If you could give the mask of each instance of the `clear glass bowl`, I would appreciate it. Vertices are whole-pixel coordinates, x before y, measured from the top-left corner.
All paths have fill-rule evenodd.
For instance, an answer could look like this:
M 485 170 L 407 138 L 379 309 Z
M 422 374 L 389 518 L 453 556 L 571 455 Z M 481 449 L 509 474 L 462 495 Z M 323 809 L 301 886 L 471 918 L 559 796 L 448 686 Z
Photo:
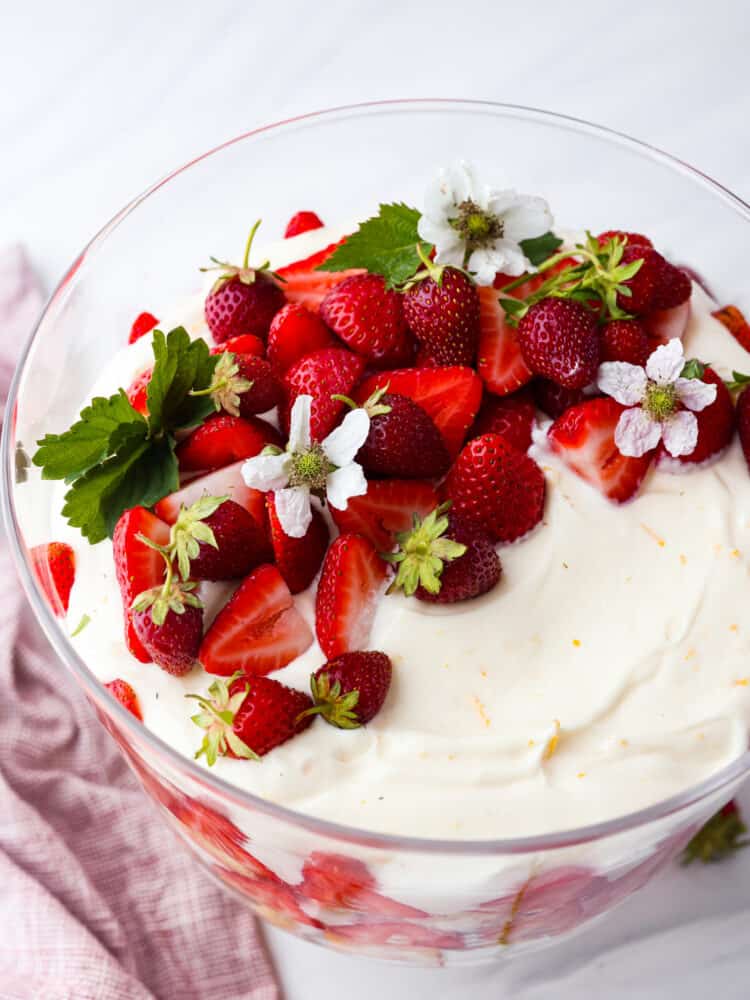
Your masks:
M 70 425 L 81 398 L 66 373 L 76 371 L 76 386 L 91 385 L 143 303 L 176 301 L 195 290 L 196 268 L 208 249 L 236 245 L 238 221 L 262 216 L 270 232 L 301 207 L 312 207 L 332 223 L 362 216 L 381 200 L 402 199 L 419 205 L 426 179 L 438 165 L 467 156 L 494 179 L 500 177 L 548 198 L 561 225 L 587 224 L 593 231 L 616 227 L 645 232 L 708 280 L 718 299 L 750 308 L 745 249 L 750 239 L 750 210 L 739 199 L 689 166 L 619 134 L 572 119 L 523 108 L 465 101 L 404 101 L 341 108 L 258 129 L 205 154 L 160 182 L 117 215 L 76 259 L 52 297 L 24 353 L 10 392 L 2 442 L 4 514 L 21 579 L 43 628 L 167 820 L 215 877 L 267 919 L 318 943 L 412 963 L 447 964 L 497 959 L 546 944 L 582 928 L 642 886 L 675 857 L 696 829 L 733 794 L 750 767 L 749 752 L 704 783 L 657 805 L 598 825 L 543 836 L 479 842 L 429 840 L 374 834 L 313 819 L 239 791 L 175 752 L 118 705 L 81 660 L 42 595 L 30 568 L 29 548 L 51 522 L 53 484 L 41 481 L 34 469 L 17 478 L 17 448 L 29 449 L 48 428 Z

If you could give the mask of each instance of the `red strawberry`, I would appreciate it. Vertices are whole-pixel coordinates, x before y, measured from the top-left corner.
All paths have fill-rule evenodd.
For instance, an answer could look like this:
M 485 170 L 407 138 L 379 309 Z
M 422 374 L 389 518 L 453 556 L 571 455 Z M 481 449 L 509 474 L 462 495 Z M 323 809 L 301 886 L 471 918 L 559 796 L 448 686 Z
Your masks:
M 151 607 L 132 611 L 132 620 L 136 635 L 150 660 L 172 675 L 181 676 L 190 671 L 196 662 L 203 632 L 203 613 L 201 608 L 186 605 L 180 614 L 170 608 L 163 623 L 158 625 L 153 619 Z M 164 563 L 161 559 L 163 569 Z
M 376 880 L 364 862 L 354 858 L 316 851 L 305 861 L 302 870 L 302 880 L 298 887 L 300 895 L 328 909 L 341 910 L 353 910 L 390 918 L 421 918 L 427 916 L 425 912 L 384 896 L 376 891 L 377 885 Z
M 364 273 L 359 270 L 351 270 L 340 272 L 326 272 L 317 269 L 343 241 L 343 239 L 306 258 L 281 268 L 276 273 L 282 279 L 285 297 L 290 302 L 300 302 L 312 310 L 317 310 L 330 289 L 341 282 L 343 278 L 353 274 Z
M 482 394 L 482 381 L 470 368 L 452 366 L 421 369 L 404 369 L 379 373 L 366 379 L 359 385 L 354 393 L 355 400 L 362 405 L 377 389 L 387 389 L 391 393 L 407 396 L 424 409 L 431 418 L 440 432 L 451 457 L 457 454 L 478 411 Z
M 569 389 L 547 379 L 537 377 L 532 386 L 535 400 L 537 407 L 555 420 L 570 407 L 583 401 L 584 395 L 582 389 Z
M 160 584 L 164 576 L 164 561 L 160 554 L 135 537 L 142 534 L 161 546 L 169 543 L 169 525 L 143 507 L 136 507 L 123 513 L 117 523 L 113 537 L 113 552 L 116 575 L 122 597 L 125 614 L 125 634 L 127 646 L 132 655 L 142 662 L 149 662 L 151 658 L 139 640 L 132 622 L 131 604 L 137 595 Z
M 177 446 L 176 452 L 181 471 L 186 472 L 210 471 L 259 454 L 267 444 L 283 447 L 284 443 L 280 435 L 272 425 L 256 417 L 245 419 L 225 414 L 217 414 L 210 417 Z
M 249 487 L 245 483 L 241 473 L 244 459 L 202 477 L 193 479 L 190 483 L 159 501 L 154 508 L 156 515 L 171 525 L 176 521 L 182 507 L 189 507 L 203 496 L 227 496 L 246 510 L 268 536 L 267 520 L 265 510 L 265 494 Z
M 437 492 L 430 483 L 411 480 L 373 480 L 368 482 L 367 494 L 363 496 L 350 498 L 346 510 L 341 511 L 331 506 L 330 512 L 340 532 L 358 534 L 368 539 L 379 552 L 388 552 L 393 546 L 396 533 L 408 530 L 412 523 L 414 514 L 424 517 L 438 505 Z
M 214 873 L 221 879 L 240 892 L 244 897 L 249 898 L 256 913 L 269 923 L 292 932 L 300 925 L 323 929 L 323 924 L 305 912 L 298 903 L 294 891 L 290 885 L 271 873 L 263 877 L 249 876 L 241 872 L 226 869 L 220 866 L 214 866 Z
M 219 755 L 228 757 L 258 759 L 304 730 L 311 724 L 312 718 L 303 715 L 312 704 L 308 695 L 270 678 L 238 676 L 229 681 L 217 680 L 210 685 L 207 697 L 192 695 L 204 711 L 192 720 L 207 731 L 197 756 L 205 754 L 208 764 L 213 765 Z
M 518 327 L 518 337 L 524 359 L 531 369 L 567 388 L 575 389 L 584 387 L 595 379 L 599 363 L 599 336 L 594 315 L 580 303 L 571 300 L 558 298 L 545 298 L 531 307 L 521 320 Z
M 239 354 L 250 355 L 258 357 L 263 357 L 266 350 L 263 340 L 256 336 L 251 334 L 246 334 L 233 337 L 228 339 L 222 343 L 211 348 L 210 353 L 215 355 L 230 351 L 235 354 Z
M 330 724 L 343 729 L 356 728 L 369 722 L 376 716 L 382 707 L 390 687 L 392 672 L 391 660 L 384 653 L 375 651 L 356 651 L 343 653 L 326 663 L 310 676 L 311 690 L 315 707 L 307 711 L 310 715 L 319 714 Z
M 312 521 L 305 535 L 300 538 L 292 538 L 285 533 L 276 514 L 273 493 L 267 493 L 266 499 L 275 564 L 291 593 L 295 594 L 304 590 L 311 584 L 321 565 L 329 542 L 329 531 L 324 518 L 316 508 L 312 509 Z
M 75 580 L 75 555 L 73 550 L 67 543 L 52 542 L 31 547 L 30 553 L 32 569 L 55 615 L 60 616 L 68 611 L 70 593 Z
M 516 329 L 506 322 L 506 315 L 493 288 L 481 287 L 479 291 L 480 303 L 480 330 L 477 369 L 488 391 L 498 395 L 505 395 L 513 392 L 530 381 L 533 374 L 523 358 Z
M 665 343 L 674 338 L 682 338 L 686 329 L 690 316 L 690 300 L 670 309 L 650 311 L 639 318 L 651 339 L 655 342 L 654 347 Z
M 746 351 L 750 352 L 750 324 L 748 324 L 742 312 L 735 305 L 728 305 L 713 312 L 712 315 L 724 325 Z
M 736 408 L 736 418 L 739 437 L 742 448 L 749 470 L 750 470 L 750 390 L 744 388 L 737 399 Z
M 401 294 L 386 288 L 385 279 L 377 274 L 366 273 L 349 276 L 332 288 L 320 304 L 320 315 L 325 322 L 350 349 L 363 356 L 379 367 L 410 363 L 414 353 L 414 346 L 407 328 Z
M 142 312 L 137 316 L 132 325 L 127 343 L 131 344 L 135 342 L 145 335 L 158 325 L 159 320 L 149 312 Z
M 109 682 L 104 685 L 117 700 L 140 721 L 144 721 L 137 696 L 131 685 L 127 682 L 119 678 Z
M 388 393 L 382 394 L 378 390 L 366 406 L 371 415 L 370 427 L 367 439 L 357 455 L 357 460 L 368 474 L 375 476 L 410 478 L 437 478 L 446 472 L 450 464 L 450 458 L 440 433 L 423 408 L 406 396 Z
M 621 292 L 617 293 L 617 305 L 629 313 L 638 315 L 648 311 L 654 306 L 655 295 L 665 262 L 663 257 L 650 246 L 627 243 L 624 249 L 621 260 L 621 266 L 639 260 L 643 262 L 634 276 L 623 283 L 632 293 L 628 296 Z
M 273 555 L 264 526 L 258 524 L 253 516 L 241 505 L 229 499 L 223 502 L 213 513 L 202 520 L 213 532 L 218 547 L 199 541 L 199 554 L 190 560 L 190 575 L 194 580 L 229 580 L 245 576 L 253 569 L 262 563 L 271 561 Z
M 692 292 L 692 284 L 690 278 L 684 271 L 662 258 L 653 298 L 651 302 L 651 308 L 655 310 L 662 310 L 674 308 L 689 300 Z
M 653 348 L 646 331 L 642 324 L 636 320 L 615 320 L 605 324 L 602 329 L 601 338 L 601 360 L 605 362 L 618 361 L 625 362 L 644 367 Z
M 583 402 L 568 409 L 549 429 L 548 436 L 551 447 L 577 475 L 589 482 L 611 501 L 621 503 L 629 499 L 636 493 L 647 473 L 653 459 L 653 451 L 639 458 L 622 456 L 614 440 L 616 426 L 624 407 L 609 397 L 600 397 Z
M 322 228 L 324 224 L 316 213 L 311 211 L 300 211 L 293 215 L 287 224 L 284 234 L 284 238 L 290 238 L 315 229 Z
M 234 361 L 238 368 L 237 377 L 248 380 L 251 384 L 250 388 L 239 394 L 239 416 L 246 418 L 272 410 L 281 403 L 283 396 L 282 387 L 270 363 L 262 358 L 250 355 L 235 354 Z
M 445 536 L 454 542 L 466 546 L 466 553 L 445 564 L 440 579 L 440 590 L 436 593 L 431 593 L 423 586 L 417 587 L 416 596 L 421 600 L 433 603 L 454 603 L 475 598 L 493 589 L 499 582 L 502 572 L 501 563 L 491 537 L 481 526 L 455 515 L 449 515 L 449 525 Z
M 472 365 L 476 357 L 479 334 L 480 305 L 477 287 L 465 273 L 452 267 L 434 268 L 425 278 L 415 282 L 403 295 L 403 310 L 408 326 L 417 339 L 427 350 L 438 365 Z
M 653 244 L 649 238 L 639 233 L 629 232 L 618 230 L 608 230 L 598 235 L 597 240 L 601 246 L 613 238 L 626 238 L 628 246 L 637 245 L 652 248 Z
M 541 520 L 544 505 L 545 483 L 543 474 L 534 461 L 495 434 L 485 434 L 469 442 L 460 453 L 444 485 L 445 496 L 453 502 L 453 511 L 457 516 L 467 518 L 483 526 L 495 541 L 510 542 L 525 535 Z
M 289 413 L 297 396 L 306 394 L 312 396 L 310 427 L 312 439 L 319 441 L 326 437 L 335 427 L 347 405 L 331 397 L 335 394 L 350 396 L 364 369 L 365 363 L 363 358 L 345 349 L 327 348 L 307 355 L 292 365 L 283 379 L 287 394 L 287 405 L 280 415 L 284 426 L 288 427 Z
M 532 430 L 535 419 L 536 407 L 530 391 L 527 388 L 508 396 L 500 397 L 486 394 L 474 424 L 469 433 L 469 438 L 488 433 L 498 434 L 521 451 L 527 451 L 532 441 Z
M 330 547 L 325 558 L 316 598 L 316 630 L 319 643 L 327 658 L 332 659 L 342 653 L 361 649 L 367 645 L 379 595 L 387 574 L 385 565 L 370 542 L 362 536 L 346 533 L 339 536 Z
M 243 581 L 225 606 L 217 615 L 203 640 L 198 657 L 208 673 L 231 675 L 239 669 L 250 675 L 266 674 L 284 667 L 308 648 L 313 639 L 310 629 L 294 605 L 292 596 L 277 567 L 262 564 Z
M 150 366 L 136 377 L 126 391 L 127 398 L 132 406 L 144 416 L 148 415 L 147 393 L 153 371 L 153 366 Z
M 714 402 L 703 410 L 694 414 L 698 423 L 698 439 L 694 451 L 688 455 L 681 456 L 676 460 L 683 464 L 700 464 L 723 450 L 730 444 L 735 428 L 735 413 L 731 395 L 723 381 L 712 368 L 707 367 L 702 377 L 703 382 L 716 385 L 717 393 Z M 661 445 L 660 454 L 672 459 Z
M 283 375 L 294 363 L 307 354 L 329 347 L 335 346 L 335 338 L 317 314 L 312 312 L 304 305 L 298 302 L 289 302 L 275 315 L 269 330 L 267 349 L 267 357 L 276 372 Z

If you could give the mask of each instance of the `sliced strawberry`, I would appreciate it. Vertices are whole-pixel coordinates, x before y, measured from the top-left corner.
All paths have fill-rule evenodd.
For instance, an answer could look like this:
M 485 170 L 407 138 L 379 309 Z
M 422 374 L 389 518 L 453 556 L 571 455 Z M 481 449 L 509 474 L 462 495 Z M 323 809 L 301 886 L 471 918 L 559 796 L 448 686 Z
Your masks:
M 388 387 L 389 392 L 407 396 L 420 405 L 432 419 L 440 432 L 451 456 L 455 457 L 464 441 L 481 403 L 482 391 L 482 382 L 472 369 L 458 366 L 450 366 L 420 369 L 402 369 L 382 372 L 365 379 L 357 388 L 353 397 L 361 405 L 378 389 Z
M 211 348 L 210 353 L 215 355 L 229 351 L 236 354 L 244 354 L 259 357 L 265 356 L 265 345 L 262 339 L 252 334 L 242 334 L 228 339 L 222 343 Z
M 161 555 L 135 537 L 140 534 L 161 545 L 169 543 L 169 526 L 162 520 L 143 507 L 136 507 L 123 513 L 117 523 L 113 537 L 113 553 L 117 579 L 122 597 L 125 616 L 125 631 L 126 643 L 131 654 L 142 662 L 151 662 L 151 658 L 135 632 L 130 608 L 135 597 L 142 592 L 160 584 L 164 577 L 164 561 Z
M 645 314 L 640 320 L 652 340 L 657 342 L 654 346 L 665 343 L 674 338 L 682 338 L 689 322 L 691 310 L 690 300 L 672 308 L 655 311 Z
M 274 925 L 291 929 L 300 924 L 320 929 L 324 926 L 320 921 L 311 917 L 300 907 L 292 887 L 270 872 L 262 877 L 252 876 L 221 867 L 215 866 L 213 870 L 218 877 L 249 898 L 260 916 Z
M 497 293 L 492 287 L 480 287 L 480 328 L 477 369 L 488 391 L 498 395 L 510 394 L 530 381 L 533 375 L 523 358 L 519 345 L 517 329 L 506 323 L 506 314 L 499 302 Z
M 138 699 L 134 690 L 129 683 L 119 678 L 104 684 L 105 687 L 115 698 L 119 702 L 140 721 L 142 722 L 143 718 Z
M 144 416 L 148 416 L 148 411 L 147 398 L 148 388 L 153 372 L 153 366 L 149 366 L 135 378 L 127 390 L 126 394 L 131 405 Z
M 341 240 L 328 246 L 308 257 L 281 268 L 276 272 L 283 280 L 282 285 L 286 299 L 290 302 L 300 302 L 315 312 L 329 290 L 348 276 L 362 272 L 358 270 L 350 270 L 339 272 L 317 271 L 317 267 L 324 262 L 343 241 Z
M 267 493 L 266 500 L 271 536 L 276 565 L 292 594 L 300 593 L 309 586 L 320 568 L 328 545 L 329 533 L 325 520 L 317 509 L 312 510 L 313 519 L 305 535 L 300 538 L 292 538 L 284 532 L 276 514 L 273 493 Z
M 316 630 L 319 643 L 328 660 L 342 653 L 366 648 L 380 592 L 387 575 L 386 564 L 381 560 L 372 544 L 365 538 L 355 534 L 346 533 L 339 536 L 329 548 L 324 562 L 316 599 Z
M 137 316 L 132 325 L 128 340 L 128 344 L 132 344 L 156 327 L 159 322 L 159 320 L 149 312 L 142 312 Z
M 241 471 L 244 459 L 202 477 L 196 478 L 179 490 L 165 497 L 154 506 L 155 514 L 170 525 L 176 521 L 182 506 L 189 507 L 203 496 L 226 496 L 246 509 L 253 517 L 257 523 L 263 525 L 268 530 L 265 508 L 265 494 L 249 487 L 245 484 Z
M 268 444 L 283 447 L 284 443 L 279 433 L 272 425 L 257 417 L 242 418 L 223 414 L 217 414 L 210 417 L 177 446 L 176 452 L 181 472 L 208 472 L 256 455 Z
M 75 555 L 73 550 L 67 543 L 52 542 L 31 547 L 30 554 L 32 568 L 55 615 L 59 617 L 68 611 L 70 593 L 75 579 Z
M 288 429 L 290 411 L 298 395 L 310 395 L 312 399 L 310 419 L 311 439 L 319 441 L 326 437 L 335 427 L 346 408 L 346 404 L 333 398 L 334 394 L 350 396 L 365 367 L 365 359 L 343 348 L 327 348 L 307 355 L 292 365 L 284 377 L 284 384 L 287 396 L 287 405 L 280 407 L 280 419 L 282 426 Z
M 287 224 L 284 234 L 284 238 L 290 238 L 315 229 L 322 228 L 324 224 L 316 213 L 311 211 L 299 211 L 292 216 Z
M 740 309 L 733 305 L 728 305 L 713 312 L 712 315 L 724 325 L 746 351 L 750 352 L 750 327 Z
M 297 889 L 300 895 L 328 909 L 337 910 L 355 910 L 392 919 L 422 918 L 428 916 L 426 912 L 383 895 L 376 891 L 377 881 L 363 861 L 341 855 L 325 853 L 315 851 L 305 862 L 302 869 L 302 880 Z
M 339 510 L 330 506 L 330 512 L 340 532 L 358 534 L 368 539 L 379 552 L 389 552 L 393 547 L 396 533 L 409 530 L 412 526 L 414 513 L 425 518 L 439 503 L 436 489 L 430 483 L 417 480 L 404 480 L 386 479 L 369 481 L 367 491 L 364 496 L 350 498 L 346 510 Z
M 654 458 L 653 451 L 639 458 L 623 456 L 616 446 L 614 436 L 617 423 L 624 407 L 609 397 L 601 397 L 583 402 L 571 407 L 562 414 L 549 429 L 548 436 L 551 447 L 575 473 L 598 489 L 605 497 L 620 504 L 634 496 L 644 479 Z
M 263 565 L 254 570 L 240 585 L 223 609 L 219 613 L 204 637 L 198 657 L 207 672 L 226 675 L 242 670 L 249 675 L 258 674 L 263 675 L 282 668 L 304 652 L 314 640 L 308 625 L 294 606 L 292 595 L 277 568 L 270 565 Z

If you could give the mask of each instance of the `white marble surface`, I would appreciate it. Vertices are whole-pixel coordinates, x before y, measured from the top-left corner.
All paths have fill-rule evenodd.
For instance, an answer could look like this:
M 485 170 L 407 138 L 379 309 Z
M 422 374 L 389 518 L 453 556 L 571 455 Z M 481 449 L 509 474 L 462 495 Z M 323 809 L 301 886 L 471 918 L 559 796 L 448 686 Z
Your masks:
M 747 50 L 750 39 L 745 0 L 633 0 L 620 6 L 593 0 L 525 4 L 486 0 L 452 6 L 444 0 L 284 2 L 213 0 L 212 4 L 150 0 L 17 4 L 0 0 L 0 243 L 23 240 L 49 286 L 95 230 L 136 193 L 176 165 L 238 132 L 304 111 L 361 100 L 411 96 L 481 97 L 544 107 L 606 124 L 661 146 L 714 176 L 741 196 L 750 199 L 750 73 Z M 580 942 L 507 967 L 472 970 L 406 970 L 334 955 L 270 931 L 268 936 L 288 1000 L 407 998 L 499 1000 L 503 997 L 567 1000 L 587 996 L 699 999 L 718 988 L 724 1000 L 748 997 L 750 854 L 717 868 L 674 872 L 630 902 Z

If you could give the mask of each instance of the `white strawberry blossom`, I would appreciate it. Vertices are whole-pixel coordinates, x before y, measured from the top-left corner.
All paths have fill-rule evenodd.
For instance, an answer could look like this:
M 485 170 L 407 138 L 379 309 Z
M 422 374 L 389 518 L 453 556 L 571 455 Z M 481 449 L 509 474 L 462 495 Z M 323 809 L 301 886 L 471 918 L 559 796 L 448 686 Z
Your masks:
M 715 401 L 717 390 L 716 386 L 696 378 L 681 377 L 685 362 L 682 342 L 676 337 L 655 350 L 648 359 L 645 368 L 624 362 L 608 362 L 599 366 L 597 380 L 599 389 L 628 408 L 621 414 L 615 430 L 615 443 L 622 455 L 639 458 L 663 441 L 666 450 L 674 457 L 689 455 L 696 447 L 698 435 L 698 423 L 694 413 L 701 411 Z
M 419 236 L 436 247 L 435 263 L 468 269 L 479 285 L 492 285 L 497 273 L 515 276 L 534 270 L 520 246 L 520 241 L 541 236 L 551 229 L 553 220 L 547 203 L 543 198 L 519 194 L 512 190 L 496 190 L 479 183 L 471 166 L 463 161 L 455 166 L 441 169 L 426 190 L 423 211 L 418 224 Z
M 291 409 L 289 439 L 285 451 L 258 455 L 247 460 L 242 467 L 242 477 L 249 487 L 265 492 L 273 491 L 276 513 L 283 530 L 289 537 L 300 538 L 304 536 L 312 520 L 311 495 L 326 496 L 330 505 L 341 510 L 346 509 L 349 499 L 366 493 L 367 483 L 361 466 L 353 460 L 369 434 L 370 417 L 364 408 L 353 409 L 335 429 L 320 443 L 312 442 L 310 430 L 312 396 L 300 395 Z

